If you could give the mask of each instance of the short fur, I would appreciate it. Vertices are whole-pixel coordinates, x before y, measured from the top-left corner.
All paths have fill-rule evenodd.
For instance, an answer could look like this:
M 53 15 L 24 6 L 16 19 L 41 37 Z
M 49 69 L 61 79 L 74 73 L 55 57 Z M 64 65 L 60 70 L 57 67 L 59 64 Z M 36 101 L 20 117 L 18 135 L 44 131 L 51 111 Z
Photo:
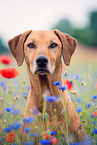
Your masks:
M 30 88 L 28 100 L 28 104 L 26 106 L 27 111 L 27 115 L 30 116 L 30 109 L 32 109 L 35 105 L 39 111 L 42 112 L 43 108 L 43 97 L 44 93 L 48 93 L 48 95 L 54 95 L 57 97 L 62 94 L 62 92 L 58 90 L 58 88 L 52 83 L 59 80 L 62 84 L 62 69 L 61 54 L 63 57 L 64 62 L 67 66 L 68 65 L 70 64 L 70 60 L 72 55 L 75 50 L 77 42 L 74 38 L 67 34 L 64 34 L 58 30 L 48 31 L 33 31 L 31 30 L 19 35 L 12 39 L 8 41 L 9 48 L 16 60 L 18 65 L 22 65 L 25 56 L 25 59 L 30 82 Z M 64 101 L 66 104 L 66 110 L 70 118 L 70 124 L 69 129 L 71 133 L 77 135 L 77 138 L 82 137 L 82 140 L 85 136 L 85 130 L 76 111 L 70 98 L 70 97 L 66 91 L 64 91 L 64 95 L 63 97 Z M 52 72 L 49 74 L 45 73 L 44 75 L 39 73 L 35 74 L 34 71 L 36 65 L 35 61 L 37 57 L 42 55 L 47 57 L 49 61 L 49 64 L 48 69 Z M 58 114 L 60 114 L 60 116 L 58 115 L 58 120 L 62 122 L 63 127 L 67 128 L 66 127 L 66 123 L 60 118 L 64 115 L 60 113 L 62 112 L 63 104 L 58 102 L 54 102 L 53 105 L 53 109 L 56 109 Z M 27 48 L 27 43 L 34 41 L 38 48 L 32 49 Z M 48 48 L 50 42 L 52 42 L 53 41 L 58 43 L 58 47 L 54 49 L 53 50 Z M 53 121 L 51 112 L 50 111 L 50 107 L 48 102 L 46 110 L 49 115 L 50 115 L 50 119 Z M 80 125 L 82 125 L 82 129 L 79 133 L 78 129 Z

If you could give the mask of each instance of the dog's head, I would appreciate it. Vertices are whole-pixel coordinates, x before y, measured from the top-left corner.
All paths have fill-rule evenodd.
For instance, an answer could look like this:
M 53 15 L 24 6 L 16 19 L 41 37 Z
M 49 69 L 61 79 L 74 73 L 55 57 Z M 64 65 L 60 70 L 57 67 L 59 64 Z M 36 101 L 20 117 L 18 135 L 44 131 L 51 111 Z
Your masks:
M 61 53 L 65 64 L 68 65 L 70 64 L 70 59 L 76 47 L 77 42 L 74 38 L 69 35 L 65 33 L 60 32 L 59 30 L 55 30 L 51 31 L 52 30 L 46 31 L 35 31 L 29 30 L 31 31 L 27 31 L 24 33 L 19 35 L 8 41 L 8 45 L 10 50 L 15 58 L 17 62 L 18 66 L 21 66 L 25 57 L 26 62 L 31 72 L 34 74 L 38 73 L 42 75 L 45 74 L 52 74 L 54 71 L 56 67 L 57 60 L 61 58 Z

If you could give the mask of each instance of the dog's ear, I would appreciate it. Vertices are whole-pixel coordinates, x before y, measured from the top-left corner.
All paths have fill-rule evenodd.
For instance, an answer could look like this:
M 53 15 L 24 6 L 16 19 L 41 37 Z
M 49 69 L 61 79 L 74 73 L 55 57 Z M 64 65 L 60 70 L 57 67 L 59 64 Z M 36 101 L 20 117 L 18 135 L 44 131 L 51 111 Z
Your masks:
M 71 63 L 70 62 L 71 57 L 75 50 L 77 44 L 77 40 L 72 37 L 69 35 L 65 33 L 63 33 L 58 30 L 54 30 L 55 34 L 57 35 L 60 40 L 62 44 L 62 53 L 64 62 L 67 66 Z
M 9 48 L 11 52 L 15 58 L 17 62 L 18 66 L 21 66 L 23 62 L 24 58 L 24 44 L 27 38 L 31 32 L 31 30 L 26 31 L 25 33 L 18 35 L 12 39 L 9 40 L 8 43 Z

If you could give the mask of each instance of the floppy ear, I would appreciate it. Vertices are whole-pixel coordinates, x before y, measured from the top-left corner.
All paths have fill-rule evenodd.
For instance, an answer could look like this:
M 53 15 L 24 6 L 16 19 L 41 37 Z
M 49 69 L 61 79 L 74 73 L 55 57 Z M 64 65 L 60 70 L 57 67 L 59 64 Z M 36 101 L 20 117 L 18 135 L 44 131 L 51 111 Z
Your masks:
M 23 62 L 24 58 L 24 49 L 23 51 L 24 47 L 24 44 L 27 38 L 31 32 L 33 30 L 29 30 L 24 33 L 19 35 L 18 35 L 12 39 L 9 40 L 8 43 L 9 48 L 11 52 L 15 58 L 17 62 L 18 66 L 21 66 Z
M 70 62 L 71 57 L 75 50 L 77 44 L 77 40 L 72 37 L 69 35 L 65 33 L 63 33 L 58 30 L 54 30 L 55 34 L 57 35 L 60 40 L 62 44 L 62 53 L 64 62 L 67 66 L 71 63 Z

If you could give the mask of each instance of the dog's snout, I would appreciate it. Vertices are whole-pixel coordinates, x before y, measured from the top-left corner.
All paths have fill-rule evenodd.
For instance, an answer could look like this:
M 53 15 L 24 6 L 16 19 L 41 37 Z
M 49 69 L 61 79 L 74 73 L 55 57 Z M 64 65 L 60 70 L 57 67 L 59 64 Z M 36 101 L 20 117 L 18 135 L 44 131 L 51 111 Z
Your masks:
M 40 67 L 45 67 L 46 66 L 48 62 L 48 58 L 45 56 L 38 56 L 36 59 L 36 64 Z

